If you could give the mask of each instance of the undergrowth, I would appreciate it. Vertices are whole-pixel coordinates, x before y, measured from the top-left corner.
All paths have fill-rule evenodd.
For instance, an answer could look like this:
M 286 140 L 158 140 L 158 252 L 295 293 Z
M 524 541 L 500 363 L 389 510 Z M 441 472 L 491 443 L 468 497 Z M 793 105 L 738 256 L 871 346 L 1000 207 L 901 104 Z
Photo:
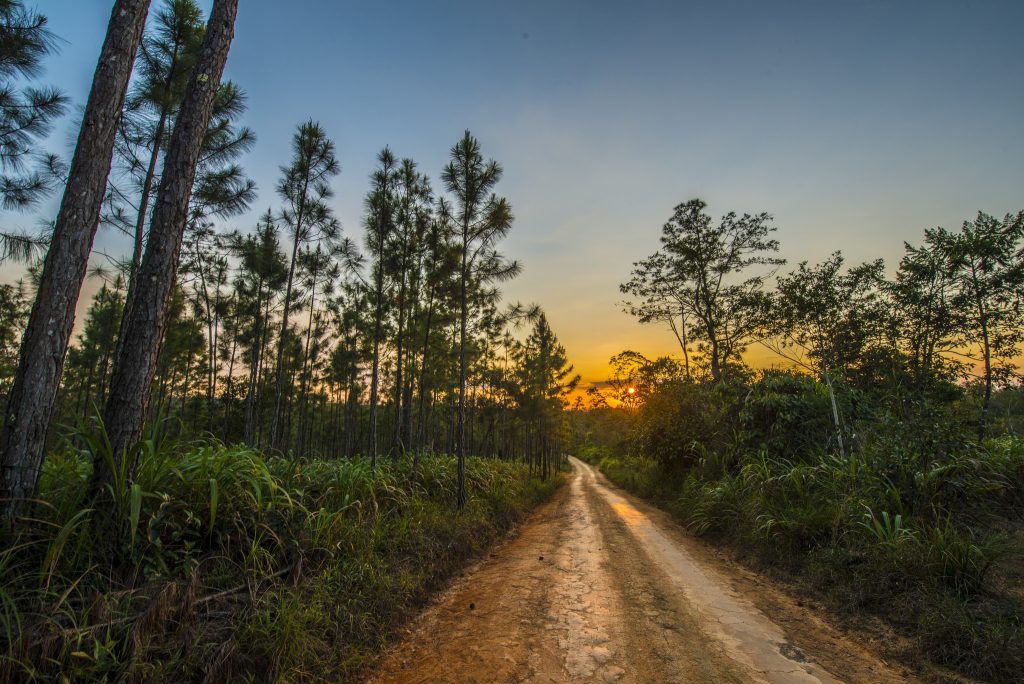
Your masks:
M 455 463 L 451 457 L 422 455 L 414 478 L 409 460 L 387 461 L 372 473 L 366 461 L 293 460 L 266 456 L 244 446 L 143 443 L 139 472 L 130 484 L 123 475 L 109 488 L 109 499 L 96 509 L 84 498 L 93 457 L 106 447 L 102 437 L 92 437 L 80 448 L 66 447 L 46 459 L 35 517 L 6 532 L 0 552 L 0 678 L 4 681 L 344 681 L 363 669 L 393 635 L 397 625 L 455 570 L 488 545 L 558 486 L 559 477 L 543 482 L 529 477 L 525 465 L 502 460 L 469 458 L 466 469 L 469 500 L 463 513 L 455 513 Z
M 734 404 L 716 395 L 729 390 L 692 388 L 679 391 L 707 393 L 707 400 L 736 408 L 733 417 L 710 426 L 681 424 L 665 406 L 636 419 L 633 441 L 624 450 L 592 445 L 581 452 L 615 483 L 663 506 L 697 534 L 734 548 L 747 561 L 811 589 L 834 608 L 851 616 L 866 614 L 880 617 L 911 641 L 917 658 L 931 664 L 925 671 L 935 680 L 963 675 L 992 682 L 1017 682 L 1024 669 L 1024 606 L 1020 591 L 996 581 L 999 567 L 1019 561 L 1024 539 L 1019 532 L 1024 502 L 1024 440 L 1009 435 L 978 443 L 943 441 L 941 428 L 927 435 L 931 449 L 909 438 L 905 425 L 863 434 L 845 456 L 785 436 L 820 429 L 821 421 L 800 421 L 801 406 L 794 410 L 788 428 L 783 421 L 763 420 L 774 432 L 751 430 L 750 406 L 756 387 Z

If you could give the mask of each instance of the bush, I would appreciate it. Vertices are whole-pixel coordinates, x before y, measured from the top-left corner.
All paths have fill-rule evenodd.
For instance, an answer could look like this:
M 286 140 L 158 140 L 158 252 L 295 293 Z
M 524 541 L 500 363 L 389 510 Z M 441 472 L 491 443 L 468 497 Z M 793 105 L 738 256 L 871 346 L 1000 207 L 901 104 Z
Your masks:
M 633 447 L 636 453 L 656 461 L 666 469 L 681 472 L 692 468 L 710 451 L 716 451 L 730 441 L 733 422 L 723 408 L 729 405 L 712 397 L 716 389 L 680 380 L 662 385 L 647 400 L 639 414 L 634 432 Z
M 783 372 L 764 372 L 760 380 L 752 385 L 743 403 L 739 415 L 745 447 L 755 452 L 762 450 L 780 457 L 804 459 L 815 453 L 824 451 L 827 445 L 835 441 L 835 430 L 829 396 L 826 388 L 809 376 Z

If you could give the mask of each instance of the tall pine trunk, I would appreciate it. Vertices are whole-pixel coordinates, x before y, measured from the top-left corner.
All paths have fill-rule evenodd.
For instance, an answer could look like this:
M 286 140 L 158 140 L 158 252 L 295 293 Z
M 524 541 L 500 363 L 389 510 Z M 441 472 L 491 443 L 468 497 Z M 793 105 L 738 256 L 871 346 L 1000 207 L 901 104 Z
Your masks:
M 269 311 L 271 295 L 268 291 L 266 305 L 261 305 L 262 287 L 262 279 L 258 283 L 255 311 L 255 320 L 254 324 L 255 340 L 254 357 L 251 364 L 249 382 L 246 400 L 246 406 L 244 440 L 248 445 L 253 446 L 257 445 L 256 425 L 255 421 L 256 413 L 256 401 L 259 383 L 263 368 L 263 361 L 267 342 Z M 261 309 L 263 313 L 261 318 Z
M 114 455 L 119 456 L 141 436 L 152 383 L 176 277 L 191 193 L 203 140 L 211 119 L 216 95 L 233 36 L 238 0 L 214 0 L 200 53 L 187 87 L 165 159 L 161 183 L 153 212 L 149 241 L 137 277 L 147 287 L 136 287 L 127 303 L 111 383 L 111 390 L 104 415 Z M 93 489 L 112 477 L 104 462 L 95 463 Z M 134 463 L 128 469 L 133 475 Z
M 373 354 L 372 359 L 369 424 L 369 447 L 371 454 L 371 470 L 375 469 L 378 446 L 378 431 L 377 427 L 379 376 L 380 346 L 382 334 L 383 304 L 383 275 L 384 225 L 378 227 L 379 236 L 377 248 L 378 262 L 377 267 L 375 321 Z
M 467 377 L 466 340 L 467 335 L 468 301 L 467 293 L 468 279 L 468 254 L 469 228 L 467 219 L 464 223 L 461 255 L 460 286 L 460 326 L 459 347 L 460 369 L 458 409 L 457 422 L 457 507 L 460 512 L 464 509 L 466 502 L 465 473 L 466 445 L 466 399 Z
M 160 143 L 165 131 L 168 115 L 165 107 L 161 112 L 153 141 L 153 146 L 143 183 L 138 212 L 134 229 L 133 250 L 128 286 L 128 292 L 132 289 L 141 262 L 143 250 L 146 218 L 155 178 L 155 174 L 160 151 Z M 173 66 L 168 79 L 168 84 L 173 76 Z
M 300 405 L 299 426 L 296 450 L 301 457 L 306 446 L 305 429 L 308 419 L 308 395 L 310 375 L 312 374 L 312 366 L 309 361 L 309 357 L 313 333 L 315 309 L 315 302 L 317 279 L 317 272 L 313 271 L 312 276 L 310 307 L 310 313 L 307 325 L 307 334 L 304 348 L 302 376 L 300 392 Z
M 284 361 L 284 354 L 288 331 L 291 302 L 298 249 L 302 233 L 303 211 L 305 192 L 304 191 L 297 216 L 295 232 L 283 307 L 281 331 L 278 343 L 278 353 L 276 369 L 274 408 L 271 421 L 269 445 L 274 448 L 278 448 L 283 389 Z
M 117 0 L 114 5 L 82 122 L 68 178 L 39 283 L 37 295 L 23 338 L 18 366 L 8 400 L 0 442 L 0 511 L 11 519 L 26 512 L 36 491 L 50 422 L 74 320 L 75 307 L 85 275 L 109 175 L 117 129 L 135 57 L 142 36 L 150 0 Z
M 405 351 L 403 343 L 405 334 L 404 325 L 405 294 L 406 286 L 405 266 L 403 262 L 398 300 L 396 350 L 396 368 L 394 394 L 395 417 L 391 448 L 392 456 L 405 451 L 406 447 L 402 439 L 403 413 L 403 391 L 404 387 L 403 372 L 403 364 Z

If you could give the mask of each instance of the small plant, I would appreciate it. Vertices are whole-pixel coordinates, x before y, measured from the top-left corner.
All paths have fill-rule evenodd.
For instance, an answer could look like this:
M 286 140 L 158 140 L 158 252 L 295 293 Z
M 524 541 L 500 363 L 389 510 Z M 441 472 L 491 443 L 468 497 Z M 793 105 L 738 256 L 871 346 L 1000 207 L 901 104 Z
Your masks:
M 918 543 L 918 538 L 914 531 L 905 525 L 902 514 L 891 515 L 884 510 L 878 516 L 869 508 L 860 524 L 873 538 L 879 545 L 895 550 L 905 546 Z

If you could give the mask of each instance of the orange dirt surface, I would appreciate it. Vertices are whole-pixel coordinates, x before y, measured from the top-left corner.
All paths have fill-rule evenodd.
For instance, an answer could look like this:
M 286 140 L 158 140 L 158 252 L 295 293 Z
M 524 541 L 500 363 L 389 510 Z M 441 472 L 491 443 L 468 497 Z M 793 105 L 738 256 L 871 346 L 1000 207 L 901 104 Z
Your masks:
M 570 483 L 521 527 L 519 533 L 462 576 L 426 610 L 368 678 L 379 683 L 472 682 L 759 682 L 763 684 L 887 683 L 915 681 L 910 675 L 872 655 L 870 647 L 839 633 L 798 602 L 713 553 L 658 510 L 615 488 L 587 465 L 573 458 Z

